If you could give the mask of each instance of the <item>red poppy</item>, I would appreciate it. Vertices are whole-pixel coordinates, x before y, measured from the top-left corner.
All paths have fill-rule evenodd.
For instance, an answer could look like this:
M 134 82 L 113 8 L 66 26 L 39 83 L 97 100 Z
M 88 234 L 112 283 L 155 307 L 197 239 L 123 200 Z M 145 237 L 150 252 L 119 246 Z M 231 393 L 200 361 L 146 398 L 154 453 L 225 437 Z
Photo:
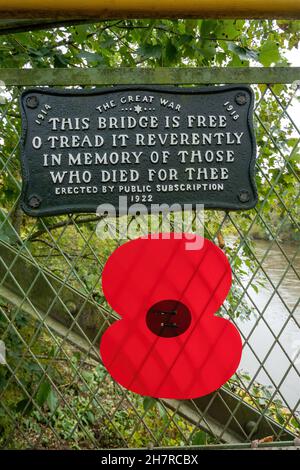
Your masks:
M 119 247 L 109 258 L 104 268 L 102 281 L 104 294 L 111 306 L 122 318 L 107 329 L 102 338 L 100 352 L 104 364 L 114 379 L 127 389 L 142 395 L 163 398 L 189 399 L 206 395 L 217 389 L 234 374 L 240 361 L 242 347 L 240 333 L 229 320 L 214 315 L 223 303 L 231 287 L 231 269 L 225 254 L 211 241 L 195 236 L 203 248 L 192 250 L 186 248 L 191 239 L 191 234 L 160 234 L 159 238 L 144 237 L 130 241 Z

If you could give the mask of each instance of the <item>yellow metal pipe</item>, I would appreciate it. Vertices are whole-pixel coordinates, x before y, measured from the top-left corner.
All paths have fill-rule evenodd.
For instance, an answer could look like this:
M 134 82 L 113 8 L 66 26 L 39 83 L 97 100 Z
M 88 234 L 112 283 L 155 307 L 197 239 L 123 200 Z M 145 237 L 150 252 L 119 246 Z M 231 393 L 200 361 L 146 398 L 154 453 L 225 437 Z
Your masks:
M 190 18 L 194 17 L 203 18 L 279 18 L 300 19 L 300 0 L 0 0 L 0 18 L 60 18 L 100 18 L 151 18 L 155 17 L 166 18 Z

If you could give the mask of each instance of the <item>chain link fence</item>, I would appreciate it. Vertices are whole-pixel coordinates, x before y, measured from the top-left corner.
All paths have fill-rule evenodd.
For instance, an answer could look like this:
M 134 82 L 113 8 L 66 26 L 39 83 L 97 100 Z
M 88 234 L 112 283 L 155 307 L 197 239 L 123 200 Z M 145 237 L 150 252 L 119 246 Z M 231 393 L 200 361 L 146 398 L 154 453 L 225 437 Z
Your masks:
M 206 397 L 190 401 L 158 400 L 133 394 L 114 382 L 101 363 L 98 351 L 101 334 L 117 317 L 107 304 L 101 290 L 101 273 L 107 258 L 122 241 L 98 239 L 96 231 L 99 218 L 91 213 L 34 219 L 24 215 L 18 206 L 21 186 L 19 151 L 20 133 L 20 113 L 18 99 L 23 88 L 21 84 L 2 89 L 0 109 L 0 335 L 0 448 L 70 449 L 147 447 L 247 445 L 256 440 L 278 445 L 292 443 L 299 433 L 300 389 L 300 317 L 299 296 L 300 286 L 299 219 L 300 163 L 299 140 L 299 87 L 297 83 L 288 85 L 252 84 L 256 96 L 255 127 L 258 147 L 256 168 L 259 202 L 255 209 L 244 212 L 205 211 L 204 234 L 225 250 L 233 270 L 233 285 L 229 296 L 218 314 L 231 318 L 243 337 L 243 358 L 237 373 L 223 388 Z

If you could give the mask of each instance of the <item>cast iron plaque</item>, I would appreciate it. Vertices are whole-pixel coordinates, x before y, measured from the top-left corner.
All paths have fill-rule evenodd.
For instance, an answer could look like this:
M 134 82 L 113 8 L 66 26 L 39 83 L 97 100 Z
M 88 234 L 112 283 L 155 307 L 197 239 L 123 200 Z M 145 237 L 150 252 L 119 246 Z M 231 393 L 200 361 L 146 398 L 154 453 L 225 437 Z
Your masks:
M 99 204 L 110 204 L 119 215 L 123 212 L 118 198 L 126 196 L 127 205 L 144 204 L 149 209 L 161 204 L 193 205 L 204 204 L 206 208 L 235 209 L 250 209 L 257 203 L 257 194 L 254 177 L 255 143 L 252 120 L 254 99 L 251 88 L 241 85 L 203 88 L 151 87 L 143 86 L 117 87 L 85 91 L 61 91 L 49 89 L 26 90 L 21 97 L 23 129 L 22 146 L 22 168 L 23 176 L 22 207 L 27 214 L 35 216 L 80 212 L 95 212 Z

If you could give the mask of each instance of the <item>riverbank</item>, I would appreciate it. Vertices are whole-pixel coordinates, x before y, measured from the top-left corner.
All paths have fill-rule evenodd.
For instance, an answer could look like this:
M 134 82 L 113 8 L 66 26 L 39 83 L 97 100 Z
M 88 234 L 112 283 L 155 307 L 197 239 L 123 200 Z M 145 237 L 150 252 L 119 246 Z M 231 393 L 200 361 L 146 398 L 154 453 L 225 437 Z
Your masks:
M 250 237 L 254 240 L 260 240 L 269 241 L 273 239 L 271 233 L 275 234 L 276 232 L 276 237 L 278 241 L 283 242 L 300 242 L 300 232 L 295 229 L 290 223 L 284 224 L 280 229 L 277 235 L 278 228 L 280 225 L 280 221 L 276 222 L 273 221 L 269 226 L 270 230 L 271 231 L 255 223 L 249 233 Z

